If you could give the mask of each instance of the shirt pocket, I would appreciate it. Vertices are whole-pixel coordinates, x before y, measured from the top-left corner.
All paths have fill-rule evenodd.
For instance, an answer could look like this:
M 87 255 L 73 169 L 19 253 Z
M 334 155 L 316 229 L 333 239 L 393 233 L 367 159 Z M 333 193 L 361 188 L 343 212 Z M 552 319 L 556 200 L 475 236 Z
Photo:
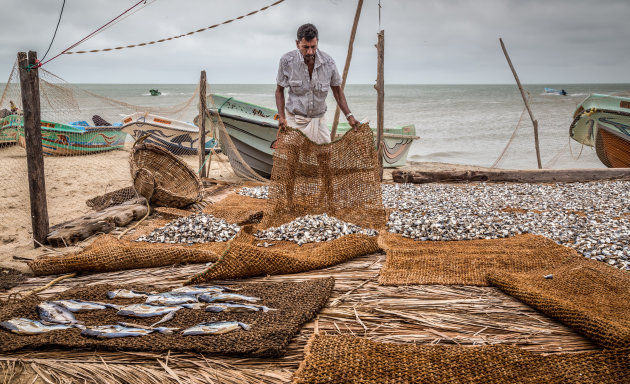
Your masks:
M 306 86 L 305 85 L 303 80 L 289 80 L 289 85 L 292 92 L 298 95 L 305 95 L 308 90 Z
M 316 87 L 316 91 L 318 95 L 322 96 L 326 96 L 330 88 L 330 84 L 328 83 L 323 82 L 319 82 Z

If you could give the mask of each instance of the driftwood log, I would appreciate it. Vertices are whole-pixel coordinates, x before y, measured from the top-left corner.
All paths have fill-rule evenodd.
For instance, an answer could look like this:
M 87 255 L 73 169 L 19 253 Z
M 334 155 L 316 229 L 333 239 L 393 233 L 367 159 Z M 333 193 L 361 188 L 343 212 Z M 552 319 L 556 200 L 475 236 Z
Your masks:
M 55 247 L 68 246 L 84 240 L 97 233 L 108 233 L 117 227 L 126 226 L 134 220 L 138 220 L 145 216 L 147 212 L 146 200 L 143 198 L 138 198 L 116 206 L 110 207 L 100 211 L 91 213 L 83 217 L 60 224 L 52 227 L 47 239 L 48 243 Z
M 442 182 L 448 183 L 457 182 L 519 182 L 534 183 L 557 182 L 583 182 L 603 180 L 630 180 L 630 168 L 611 168 L 609 169 L 558 169 L 528 170 L 481 170 L 477 171 L 473 170 L 463 171 L 413 171 L 393 170 L 392 175 L 393 181 L 399 183 L 415 183 L 419 184 L 423 183 Z

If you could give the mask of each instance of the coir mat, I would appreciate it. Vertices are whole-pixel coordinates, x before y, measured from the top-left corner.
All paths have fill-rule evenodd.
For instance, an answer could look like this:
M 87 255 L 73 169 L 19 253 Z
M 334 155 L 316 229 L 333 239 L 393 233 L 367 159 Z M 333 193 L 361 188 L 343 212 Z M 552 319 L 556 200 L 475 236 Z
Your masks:
M 202 309 L 180 309 L 173 319 L 160 325 L 184 329 L 203 322 L 224 321 L 239 321 L 251 326 L 249 331 L 241 329 L 220 335 L 184 336 L 180 333 L 168 334 L 153 333 L 145 336 L 110 339 L 98 339 L 80 335 L 80 329 L 61 330 L 30 336 L 19 335 L 0 329 L 0 351 L 5 352 L 25 349 L 64 348 L 165 352 L 170 350 L 257 357 L 275 357 L 283 355 L 289 342 L 298 332 L 302 325 L 312 319 L 326 303 L 334 286 L 334 278 L 325 278 L 299 282 L 256 282 L 236 284 L 229 287 L 241 289 L 237 293 L 262 298 L 261 303 L 277 310 L 265 312 L 241 313 L 216 313 L 206 312 Z M 66 291 L 51 299 L 74 299 L 122 304 L 129 303 L 142 303 L 142 299 L 129 299 L 107 300 L 106 291 L 121 288 L 130 288 L 149 291 L 152 287 L 134 286 L 95 285 Z M 117 316 L 114 308 L 74 314 L 87 326 L 113 324 L 122 321 L 149 326 L 161 317 L 141 318 Z M 42 300 L 34 296 L 29 296 L 16 302 L 0 307 L 0 322 L 16 317 L 38 319 L 36 307 Z
M 481 384 L 528 383 L 534 384 L 547 383 L 628 383 L 630 378 L 630 351 L 602 351 L 545 355 L 537 354 L 512 346 L 501 345 L 493 346 L 471 346 L 415 345 L 373 342 L 367 339 L 353 336 L 335 336 L 315 335 L 307 346 L 305 359 L 294 376 L 294 383 L 304 384 L 327 383 L 432 383 L 477 383 Z
M 588 337 L 604 348 L 630 348 L 630 274 L 599 262 L 582 258 L 562 265 L 529 272 L 515 273 L 496 271 L 488 275 L 489 283 L 537 310 L 558 320 Z
M 531 235 L 520 235 L 509 238 L 485 240 L 447 241 L 417 241 L 390 233 L 382 233 L 379 239 L 379 244 L 386 252 L 386 261 L 379 278 L 379 285 L 398 285 L 431 284 L 487 286 L 486 275 L 489 270 L 499 270 L 513 272 L 519 272 L 557 265 L 568 259 L 581 258 L 573 249 L 561 246 L 543 236 Z

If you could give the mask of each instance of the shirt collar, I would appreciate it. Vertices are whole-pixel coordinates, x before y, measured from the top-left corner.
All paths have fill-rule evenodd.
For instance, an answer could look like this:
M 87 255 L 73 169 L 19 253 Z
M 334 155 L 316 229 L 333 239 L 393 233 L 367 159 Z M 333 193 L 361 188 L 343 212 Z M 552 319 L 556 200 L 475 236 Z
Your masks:
M 317 68 L 322 65 L 323 61 L 319 48 L 316 51 L 314 68 Z M 301 63 L 305 64 L 304 61 L 304 57 L 301 53 L 299 49 L 296 50 L 299 56 L 300 60 Z

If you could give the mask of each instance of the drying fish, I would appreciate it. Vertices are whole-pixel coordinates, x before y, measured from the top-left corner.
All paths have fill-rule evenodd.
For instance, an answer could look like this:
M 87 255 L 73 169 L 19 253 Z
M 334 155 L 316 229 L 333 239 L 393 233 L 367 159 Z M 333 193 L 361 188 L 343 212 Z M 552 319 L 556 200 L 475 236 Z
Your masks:
M 241 322 L 231 321 L 221 321 L 219 322 L 214 322 L 202 323 L 194 326 L 183 331 L 183 335 L 187 336 L 190 335 L 215 335 L 224 334 L 235 330 L 240 327 L 247 331 L 251 329 L 250 326 Z
M 153 327 L 152 328 L 159 324 L 169 321 L 173 319 L 176 313 L 180 308 L 177 309 L 172 311 L 168 313 L 161 319 L 155 323 L 154 323 L 149 327 Z
M 75 324 L 79 322 L 70 311 L 66 308 L 52 302 L 43 302 L 37 305 L 37 312 L 41 320 L 49 323 L 66 324 Z
M 118 289 L 116 290 L 107 292 L 107 296 L 109 299 L 120 298 L 124 299 L 139 298 L 146 297 L 152 294 L 154 294 L 157 292 L 146 292 L 124 289 Z
M 180 307 L 190 309 L 196 310 L 203 309 L 206 305 L 207 304 L 203 303 L 195 302 L 197 303 L 183 304 L 179 305 Z
M 211 303 L 212 302 L 246 302 L 252 303 L 256 302 L 260 300 L 259 298 L 230 293 L 220 293 L 216 294 L 202 294 L 197 297 L 199 301 Z
M 261 311 L 263 312 L 267 312 L 271 310 L 276 310 L 265 306 L 250 305 L 233 303 L 217 303 L 207 306 L 205 309 L 206 312 L 257 312 Z
M 132 323 L 122 322 L 117 322 L 117 324 L 118 324 L 125 327 L 137 328 L 154 331 L 163 334 L 171 334 L 178 330 L 179 330 L 179 328 L 167 327 L 158 327 L 146 326 Z
M 162 293 L 148 296 L 145 303 L 155 305 L 176 305 L 194 303 L 198 301 L 195 296 L 180 295 L 169 292 L 165 292 L 167 293 Z
M 180 309 L 182 307 L 174 306 L 156 306 L 148 304 L 133 304 L 127 306 L 121 307 L 117 314 L 123 316 L 146 317 L 161 316 Z
M 80 312 L 94 310 L 100 310 L 110 308 L 118 309 L 120 307 L 118 305 L 106 303 L 96 302 L 92 302 L 77 300 L 57 300 L 51 302 L 67 309 L 72 312 Z
M 131 337 L 144 336 L 149 334 L 153 332 L 153 330 L 149 329 L 130 327 L 118 324 L 116 325 L 108 325 L 89 327 L 85 329 L 80 334 L 86 336 L 91 336 L 99 338 L 110 338 Z
M 196 296 L 201 294 L 208 293 L 216 292 L 218 293 L 228 291 L 232 291 L 236 290 L 227 287 L 219 286 L 186 286 L 177 288 L 170 291 L 170 293 L 179 294 L 179 295 Z
M 79 325 L 61 324 L 44 324 L 40 321 L 23 318 L 14 318 L 0 323 L 0 327 L 17 334 L 24 335 L 35 335 L 57 330 L 61 330 L 75 328 L 83 328 Z

